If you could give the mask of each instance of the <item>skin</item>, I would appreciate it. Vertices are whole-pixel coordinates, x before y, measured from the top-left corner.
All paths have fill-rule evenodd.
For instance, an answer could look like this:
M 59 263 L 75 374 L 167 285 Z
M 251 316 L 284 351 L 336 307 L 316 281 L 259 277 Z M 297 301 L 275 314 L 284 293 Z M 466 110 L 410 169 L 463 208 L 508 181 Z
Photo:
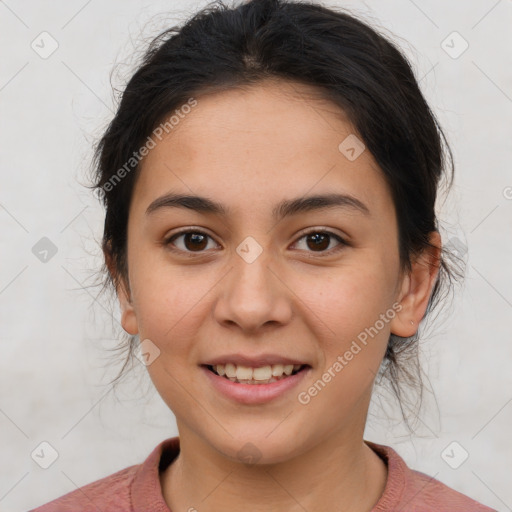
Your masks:
M 180 454 L 160 476 L 162 492 L 170 510 L 231 511 L 246 509 L 248 502 L 252 511 L 332 511 L 369 512 L 385 490 L 387 466 L 362 440 L 373 384 L 391 332 L 404 337 L 413 335 L 424 314 L 438 271 L 440 237 L 436 231 L 430 236 L 437 249 L 428 249 L 413 261 L 412 272 L 401 272 L 398 249 L 398 230 L 393 201 L 382 173 L 367 149 L 354 162 L 347 159 L 337 146 L 355 130 L 335 104 L 315 98 L 313 88 L 290 82 L 266 81 L 254 86 L 197 96 L 198 105 L 144 158 L 131 201 L 128 226 L 128 274 L 118 287 L 123 329 L 157 345 L 160 354 L 147 368 L 156 389 L 175 415 L 180 437 Z M 241 405 L 215 392 L 199 365 L 227 352 L 254 355 L 270 352 L 297 358 L 313 367 L 299 387 L 263 405 Z M 402 308 L 355 357 L 306 406 L 297 401 L 297 393 L 309 389 L 365 329 L 398 302 Z M 350 208 L 332 208 L 299 213 L 276 222 L 271 215 L 273 207 L 282 200 L 333 192 L 353 195 L 369 208 L 369 216 Z M 208 197 L 231 209 L 226 217 L 185 208 L 162 208 L 146 216 L 145 210 L 155 199 L 171 191 Z M 262 247 L 262 253 L 249 265 L 235 250 L 248 235 Z M 174 240 L 174 250 L 163 242 L 182 227 L 211 236 L 202 244 L 182 236 Z M 348 242 L 344 246 L 333 236 L 318 250 L 304 234 L 330 231 Z M 248 442 L 256 446 L 261 458 L 254 464 L 244 464 L 236 454 Z M 116 272 L 106 254 L 111 273 Z

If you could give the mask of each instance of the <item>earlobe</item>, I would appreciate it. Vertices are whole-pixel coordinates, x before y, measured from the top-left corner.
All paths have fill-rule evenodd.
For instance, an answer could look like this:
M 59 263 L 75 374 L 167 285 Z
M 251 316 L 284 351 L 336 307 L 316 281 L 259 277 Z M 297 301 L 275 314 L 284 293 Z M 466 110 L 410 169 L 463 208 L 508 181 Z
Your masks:
M 138 329 L 135 311 L 130 294 L 129 288 L 122 277 L 118 277 L 117 274 L 116 267 L 110 254 L 104 252 L 106 265 L 114 283 L 116 288 L 116 293 L 119 301 L 121 312 L 121 324 L 124 330 L 129 334 L 134 335 L 138 334 Z
M 124 330 L 128 333 L 132 335 L 138 334 L 138 329 L 136 315 L 134 307 L 129 294 L 126 290 L 124 282 L 121 282 L 117 288 L 117 294 L 119 299 L 121 311 L 121 324 Z
M 424 315 L 438 275 L 441 258 L 441 238 L 439 232 L 435 231 L 430 234 L 429 241 L 431 246 L 425 248 L 423 252 L 411 263 L 411 270 L 403 278 L 400 294 L 398 300 L 402 307 L 398 315 L 394 317 L 390 325 L 391 333 L 401 337 L 408 337 L 412 336 L 417 332 L 419 323 L 422 319 Z

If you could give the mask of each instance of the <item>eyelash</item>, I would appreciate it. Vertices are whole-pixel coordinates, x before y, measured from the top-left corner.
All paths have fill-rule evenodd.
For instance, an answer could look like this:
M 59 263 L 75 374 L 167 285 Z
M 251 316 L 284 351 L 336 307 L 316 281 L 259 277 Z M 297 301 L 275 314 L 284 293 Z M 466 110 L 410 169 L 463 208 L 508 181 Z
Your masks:
M 184 253 L 190 255 L 190 257 L 195 257 L 203 254 L 207 251 L 190 251 L 179 249 L 173 246 L 173 241 L 183 235 L 190 234 L 199 234 L 204 235 L 213 240 L 211 236 L 202 231 L 193 229 L 187 229 L 182 231 L 175 233 L 164 240 L 163 244 L 174 252 Z M 327 230 L 315 229 L 304 233 L 299 237 L 295 243 L 313 234 L 323 234 L 335 239 L 339 242 L 339 245 L 331 249 L 323 251 L 318 251 L 319 255 L 330 255 L 336 253 L 344 248 L 344 247 L 349 245 L 344 239 L 337 234 Z M 317 251 L 306 251 L 315 254 Z

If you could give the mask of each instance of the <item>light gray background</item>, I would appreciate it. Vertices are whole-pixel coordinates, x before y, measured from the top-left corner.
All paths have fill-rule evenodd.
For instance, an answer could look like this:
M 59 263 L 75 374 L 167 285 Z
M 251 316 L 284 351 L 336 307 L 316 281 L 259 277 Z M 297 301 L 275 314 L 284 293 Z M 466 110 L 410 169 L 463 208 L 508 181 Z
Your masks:
M 108 383 L 118 369 L 109 351 L 117 337 L 106 296 L 96 302 L 93 273 L 101 263 L 99 248 L 103 217 L 99 204 L 84 187 L 94 141 L 111 117 L 114 105 L 109 76 L 115 62 L 123 63 L 113 84 L 120 86 L 130 72 L 135 47 L 168 24 L 180 21 L 206 2 L 112 0 L 34 2 L 0 0 L 0 103 L 1 171 L 0 208 L 1 237 L 0 292 L 1 349 L 0 368 L 0 510 L 22 512 L 132 464 L 140 463 L 161 440 L 176 434 L 174 418 L 151 385 L 142 365 L 131 372 L 133 378 L 113 393 Z M 446 241 L 454 236 L 469 248 L 465 287 L 458 292 L 450 316 L 436 326 L 423 344 L 423 362 L 439 405 L 439 416 L 431 399 L 413 437 L 407 435 L 395 410 L 390 421 L 373 405 L 365 438 L 393 446 L 411 466 L 500 511 L 512 510 L 512 444 L 509 437 L 512 420 L 512 340 L 510 322 L 512 310 L 512 131 L 511 127 L 512 101 L 512 1 L 377 0 L 365 2 L 324 1 L 324 5 L 346 6 L 384 30 L 393 32 L 412 61 L 424 93 L 446 130 L 455 153 L 457 176 L 454 191 L 439 208 Z M 30 454 L 45 440 L 58 451 L 58 459 L 47 469 L 40 468 Z M 452 469 L 440 455 L 455 440 L 470 456 L 458 469 Z M 469 43 L 469 48 L 456 59 L 447 54 L 441 44 L 455 30 Z M 60 46 L 45 60 L 30 47 L 33 40 L 42 47 L 40 32 L 48 31 Z M 42 237 L 48 237 L 58 248 L 57 254 L 44 264 L 31 251 Z M 459 52 L 462 42 L 450 36 L 446 42 Z

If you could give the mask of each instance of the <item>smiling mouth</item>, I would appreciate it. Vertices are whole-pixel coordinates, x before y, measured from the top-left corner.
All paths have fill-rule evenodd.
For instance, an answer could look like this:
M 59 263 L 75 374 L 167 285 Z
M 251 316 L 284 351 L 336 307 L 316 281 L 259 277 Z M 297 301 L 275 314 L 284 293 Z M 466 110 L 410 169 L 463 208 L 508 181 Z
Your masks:
M 268 384 L 285 379 L 300 372 L 309 367 L 307 364 L 286 365 L 278 364 L 254 368 L 229 363 L 224 365 L 220 364 L 216 365 L 205 365 L 208 370 L 217 375 L 225 378 L 235 383 L 252 384 Z

